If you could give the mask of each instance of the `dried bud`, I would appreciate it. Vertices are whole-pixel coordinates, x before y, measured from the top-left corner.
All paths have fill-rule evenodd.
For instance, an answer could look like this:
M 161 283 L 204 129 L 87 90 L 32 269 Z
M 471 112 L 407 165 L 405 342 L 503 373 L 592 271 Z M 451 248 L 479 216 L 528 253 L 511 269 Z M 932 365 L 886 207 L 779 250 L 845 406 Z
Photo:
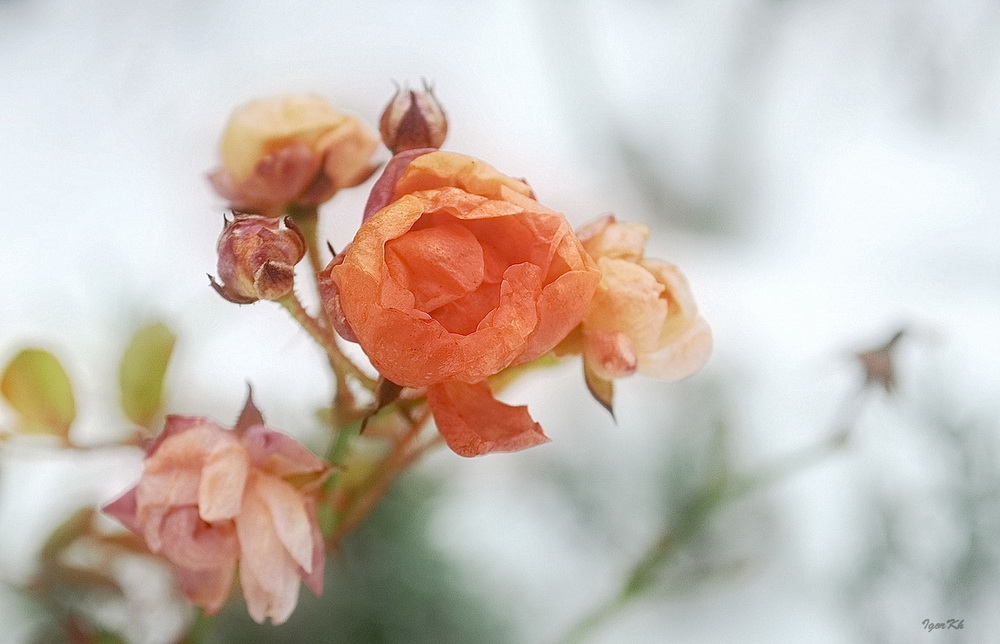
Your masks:
M 905 333 L 905 329 L 900 329 L 888 341 L 881 346 L 867 351 L 857 353 L 856 357 L 863 367 L 865 375 L 865 384 L 881 386 L 886 393 L 891 394 L 895 392 L 897 384 L 895 362 L 894 358 L 896 346 Z
M 218 243 L 218 272 L 223 284 L 210 277 L 213 288 L 227 300 L 241 304 L 253 303 L 259 299 L 278 300 L 291 292 L 294 282 L 294 267 L 306 254 L 306 243 L 302 234 L 291 219 L 236 213 L 232 221 L 226 221 Z
M 431 88 L 425 82 L 423 91 L 414 91 L 404 87 L 398 90 L 383 113 L 380 122 L 380 131 L 383 142 L 395 155 L 403 151 L 420 148 L 440 148 L 444 141 L 447 133 L 447 119 Z

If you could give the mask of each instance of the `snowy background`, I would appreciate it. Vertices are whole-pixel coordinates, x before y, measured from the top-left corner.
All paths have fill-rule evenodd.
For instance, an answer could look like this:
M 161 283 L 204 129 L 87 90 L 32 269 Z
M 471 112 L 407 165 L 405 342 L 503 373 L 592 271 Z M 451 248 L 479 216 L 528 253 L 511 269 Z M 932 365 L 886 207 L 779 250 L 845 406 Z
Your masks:
M 734 470 L 746 471 L 821 441 L 833 431 L 838 408 L 862 378 L 852 354 L 878 345 L 903 326 L 898 396 L 872 396 L 844 449 L 719 514 L 712 543 L 697 544 L 689 560 L 722 568 L 644 599 L 595 634 L 599 642 L 907 642 L 927 636 L 922 620 L 965 619 L 965 631 L 933 634 L 935 640 L 991 642 L 1000 628 L 997 399 L 1000 352 L 1000 6 L 984 0 L 765 0 L 477 3 L 449 1 L 324 2 L 60 0 L 1 0 L 0 25 L 0 362 L 27 345 L 48 347 L 59 355 L 79 388 L 80 436 L 96 441 L 120 435 L 124 423 L 114 405 L 116 361 L 131 330 L 150 320 L 164 319 L 181 337 L 169 377 L 168 411 L 229 419 L 237 413 L 249 380 L 270 424 L 310 440 L 320 431 L 312 413 L 329 391 L 321 357 L 278 307 L 228 305 L 207 287 L 224 206 L 207 184 L 219 136 L 233 107 L 263 95 L 316 92 L 374 125 L 396 82 L 431 80 L 451 119 L 446 148 L 471 154 L 531 183 L 540 199 L 578 225 L 606 212 L 653 227 L 649 254 L 681 265 L 715 334 L 716 352 L 703 372 L 675 386 L 636 379 L 619 383 L 617 427 L 589 399 L 573 363 L 512 389 L 510 399 L 528 403 L 554 442 L 529 453 L 470 461 L 436 453 L 423 468 L 445 483 L 426 536 L 460 565 L 470 588 L 512 623 L 511 641 L 550 642 L 615 591 L 627 569 L 657 536 L 673 491 L 695 475 L 699 439 L 723 432 Z M 124 451 L 70 460 L 40 447 L 4 447 L 0 472 L 0 578 L 15 584 L 29 575 L 36 546 L 61 513 L 112 497 L 138 475 L 136 455 Z M 323 232 L 338 249 L 350 238 L 365 197 L 362 190 L 340 195 L 324 209 Z M 0 626 L 25 639 L 32 620 L 0 594 Z

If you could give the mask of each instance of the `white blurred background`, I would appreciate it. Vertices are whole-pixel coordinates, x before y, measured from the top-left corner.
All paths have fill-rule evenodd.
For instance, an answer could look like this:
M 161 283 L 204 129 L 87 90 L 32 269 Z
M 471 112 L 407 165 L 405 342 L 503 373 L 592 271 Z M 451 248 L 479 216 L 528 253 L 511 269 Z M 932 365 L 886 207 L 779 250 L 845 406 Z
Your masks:
M 35 0 L 0 0 L 0 362 L 24 346 L 44 346 L 59 354 L 79 390 L 80 436 L 93 441 L 118 437 L 125 426 L 114 404 L 116 361 L 132 329 L 150 320 L 164 319 L 181 337 L 169 378 L 169 412 L 234 418 L 249 380 L 270 424 L 308 440 L 320 431 L 313 414 L 329 391 L 321 357 L 278 307 L 230 305 L 207 288 L 225 204 L 205 182 L 232 107 L 261 96 L 317 92 L 374 125 L 396 82 L 432 81 L 450 117 L 448 148 L 481 157 L 506 173 L 527 178 L 542 201 L 579 225 L 607 211 L 653 228 L 649 254 L 681 265 L 715 334 L 716 352 L 703 372 L 678 385 L 632 379 L 619 383 L 617 426 L 589 398 L 573 363 L 513 388 L 510 399 L 528 403 L 554 442 L 525 454 L 470 460 L 437 453 L 423 467 L 444 485 L 427 537 L 457 563 L 470 589 L 510 622 L 509 642 L 552 642 L 612 594 L 669 518 L 670 493 L 697 477 L 697 441 L 722 433 L 733 471 L 748 471 L 821 441 L 834 430 L 838 406 L 863 378 L 852 353 L 876 346 L 903 326 L 897 395 L 871 397 L 845 448 L 723 511 L 686 559 L 699 573 L 642 599 L 594 633 L 591 642 L 828 642 L 993 641 L 1000 627 L 997 414 L 1000 350 L 1000 6 L 986 0 L 822 0 L 402 2 Z M 138 458 L 124 451 L 70 460 L 44 448 L 5 447 L 0 462 L 0 578 L 15 585 L 28 577 L 39 541 L 72 507 L 108 500 L 138 475 Z M 342 194 L 324 208 L 323 232 L 338 249 L 351 238 L 365 194 Z M 17 641 L 28 640 L 33 618 L 0 597 L 0 622 Z M 965 619 L 965 630 L 928 635 L 921 622 Z M 152 627 L 145 641 L 169 636 Z

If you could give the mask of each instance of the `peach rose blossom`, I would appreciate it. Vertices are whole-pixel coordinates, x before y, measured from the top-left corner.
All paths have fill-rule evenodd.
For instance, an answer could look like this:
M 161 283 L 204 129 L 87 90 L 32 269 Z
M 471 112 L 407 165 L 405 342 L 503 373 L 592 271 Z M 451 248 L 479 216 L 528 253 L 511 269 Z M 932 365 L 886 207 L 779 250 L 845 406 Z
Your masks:
M 145 457 L 143 476 L 137 485 L 103 509 L 145 540 L 151 551 L 162 555 L 176 566 L 182 590 L 191 602 L 215 615 L 226 601 L 238 566 L 241 586 L 251 617 L 260 624 L 268 617 L 277 625 L 287 620 L 297 603 L 300 579 L 318 595 L 322 592 L 324 549 L 313 509 L 320 485 L 330 471 L 329 466 L 290 437 L 257 423 L 231 431 L 203 417 L 169 416 L 163 431 Z
M 485 379 L 508 367 L 535 359 L 557 345 L 582 319 L 600 276 L 563 216 L 537 203 L 526 183 L 503 175 L 480 160 L 449 152 L 432 152 L 415 157 L 400 174 L 388 203 L 364 222 L 350 246 L 320 276 L 324 305 L 345 336 L 356 339 L 384 378 L 403 386 L 425 388 L 439 432 L 454 451 L 465 456 L 522 449 L 548 440 L 524 407 L 511 407 L 495 400 Z
M 220 145 L 221 167 L 209 176 L 217 192 L 229 201 L 232 209 L 259 214 L 276 215 L 288 204 L 319 205 L 341 189 L 357 185 L 367 179 L 377 167 L 370 160 L 379 142 L 357 118 L 337 111 L 322 98 L 314 96 L 290 96 L 252 102 L 235 111 L 226 128 Z
M 638 373 L 667 380 L 676 380 L 694 373 L 705 363 L 711 351 L 712 339 L 710 328 L 700 315 L 686 279 L 676 267 L 663 261 L 644 258 L 644 250 L 649 231 L 646 226 L 634 223 L 619 223 L 610 214 L 581 228 L 578 235 L 587 251 L 597 262 L 602 278 L 581 325 L 583 358 L 589 379 L 610 380 Z

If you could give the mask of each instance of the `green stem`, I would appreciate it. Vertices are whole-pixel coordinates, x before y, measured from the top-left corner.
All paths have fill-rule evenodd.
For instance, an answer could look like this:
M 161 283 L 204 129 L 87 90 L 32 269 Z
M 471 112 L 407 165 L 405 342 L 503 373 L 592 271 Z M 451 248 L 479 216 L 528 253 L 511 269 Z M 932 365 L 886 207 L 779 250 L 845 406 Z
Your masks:
M 370 391 L 374 391 L 377 384 L 375 380 L 367 375 L 342 352 L 332 331 L 323 325 L 306 311 L 296 296 L 293 292 L 278 301 L 326 352 L 336 375 L 349 375 Z
M 408 450 L 409 446 L 414 442 L 430 417 L 429 411 L 425 411 L 419 418 L 413 421 L 409 430 L 397 440 L 392 449 L 363 488 L 351 498 L 342 513 L 342 518 L 332 535 L 332 543 L 336 543 L 363 521 L 387 492 L 395 479 L 430 447 L 437 443 L 431 442 L 413 450 Z
M 324 268 L 320 252 L 318 229 L 318 207 L 313 205 L 301 205 L 293 204 L 286 207 L 286 212 L 297 224 L 306 242 L 307 254 L 311 269 L 313 289 L 318 293 L 318 275 Z M 354 398 L 346 383 L 346 373 L 340 360 L 331 356 L 331 367 L 334 373 L 336 388 L 334 403 L 335 415 L 334 420 L 338 426 L 352 415 L 354 408 Z M 318 324 L 327 329 L 333 328 L 325 308 L 321 304 Z
M 657 572 L 678 550 L 687 539 L 704 525 L 714 512 L 738 499 L 747 496 L 794 475 L 838 452 L 847 442 L 853 427 L 864 407 L 869 389 L 863 386 L 859 391 L 849 394 L 835 416 L 834 433 L 825 439 L 758 469 L 754 472 L 729 479 L 721 478 L 704 490 L 682 513 L 675 527 L 664 532 L 632 569 L 618 592 L 608 600 L 589 613 L 571 629 L 563 641 L 567 644 L 581 643 L 599 628 L 615 617 L 634 600 L 642 596 L 655 581 Z
M 183 644 L 200 644 L 205 641 L 211 629 L 213 617 L 206 615 L 203 609 L 198 608 L 194 618 L 183 640 Z
M 307 254 L 314 278 L 323 269 L 318 240 L 318 210 L 316 206 L 293 205 L 287 207 L 286 211 L 298 226 L 306 241 Z

